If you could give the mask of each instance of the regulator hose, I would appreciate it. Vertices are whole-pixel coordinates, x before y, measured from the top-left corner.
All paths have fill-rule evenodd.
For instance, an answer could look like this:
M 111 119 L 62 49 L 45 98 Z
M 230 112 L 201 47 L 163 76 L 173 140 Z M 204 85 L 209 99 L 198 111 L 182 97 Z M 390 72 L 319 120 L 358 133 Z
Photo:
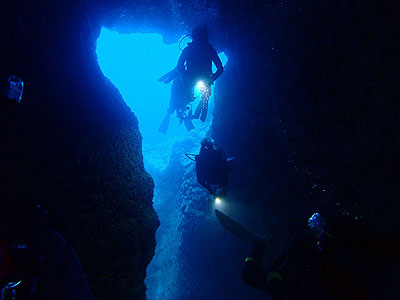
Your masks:
M 192 35 L 190 34 L 188 34 L 186 35 L 180 39 L 179 43 L 178 44 L 179 49 L 182 51 L 185 50 L 181 48 L 181 44 L 183 40 Z

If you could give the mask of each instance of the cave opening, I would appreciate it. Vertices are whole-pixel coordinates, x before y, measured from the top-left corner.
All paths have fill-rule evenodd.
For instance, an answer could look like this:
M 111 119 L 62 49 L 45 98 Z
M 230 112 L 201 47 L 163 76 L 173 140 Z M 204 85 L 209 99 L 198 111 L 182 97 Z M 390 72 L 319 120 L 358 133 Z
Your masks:
M 170 93 L 170 85 L 162 83 L 157 80 L 165 73 L 173 69 L 181 52 L 177 43 L 167 44 L 163 42 L 162 36 L 156 33 L 140 33 L 122 34 L 103 27 L 97 42 L 97 52 L 99 64 L 103 73 L 119 90 L 124 100 L 138 118 L 140 130 L 143 138 L 143 145 L 144 161 L 146 169 L 152 176 L 154 172 L 163 171 L 167 166 L 171 155 L 172 145 L 178 140 L 190 136 L 204 135 L 207 131 L 212 120 L 213 97 L 210 101 L 210 108 L 206 123 L 197 122 L 193 131 L 187 132 L 183 124 L 179 124 L 178 118 L 172 118 L 166 136 L 159 133 L 158 128 L 168 108 Z M 220 53 L 221 60 L 225 65 L 227 58 L 224 53 Z M 199 102 L 195 100 L 193 103 L 194 107 Z
M 208 116 L 204 123 L 199 120 L 194 121 L 195 129 L 188 132 L 183 124 L 179 124 L 178 118 L 172 114 L 168 131 L 165 135 L 158 132 L 158 128 L 167 110 L 169 103 L 171 85 L 160 82 L 156 80 L 175 67 L 182 49 L 190 39 L 184 39 L 180 46 L 179 39 L 174 43 L 170 44 L 164 43 L 162 36 L 156 33 L 138 33 L 123 34 L 103 27 L 99 36 L 96 49 L 99 65 L 103 73 L 119 90 L 124 100 L 137 117 L 139 121 L 139 129 L 143 138 L 142 147 L 145 169 L 153 178 L 155 185 L 153 203 L 154 208 L 160 220 L 160 225 L 156 235 L 157 244 L 154 258 L 147 269 L 146 282 L 148 299 L 180 299 L 192 293 L 179 284 L 183 273 L 187 272 L 187 267 L 183 266 L 181 246 L 188 232 L 183 232 L 183 207 L 187 207 L 187 190 L 197 194 L 198 203 L 192 202 L 197 207 L 199 202 L 206 204 L 208 195 L 196 182 L 194 164 L 183 154 L 198 152 L 201 140 L 208 135 L 213 116 L 213 109 L 214 103 L 213 92 L 210 99 Z M 222 51 L 219 55 L 224 66 L 228 59 Z M 194 284 L 195 275 L 190 283 L 185 283 L 186 287 Z M 193 107 L 197 106 L 200 96 L 193 103 Z M 204 211 L 204 205 L 200 210 Z

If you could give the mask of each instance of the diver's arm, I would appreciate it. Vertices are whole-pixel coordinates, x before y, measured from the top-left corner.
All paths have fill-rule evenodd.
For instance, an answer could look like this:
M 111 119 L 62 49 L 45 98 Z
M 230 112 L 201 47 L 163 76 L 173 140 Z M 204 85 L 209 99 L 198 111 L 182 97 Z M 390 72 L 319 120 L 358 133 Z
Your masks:
M 178 71 L 179 72 L 183 74 L 186 70 L 185 65 L 185 63 L 187 59 L 187 48 L 185 48 L 179 58 L 177 64 L 176 68 Z
M 199 178 L 201 179 L 198 179 L 199 184 L 203 186 L 206 190 L 207 189 L 212 195 L 213 191 L 211 184 L 204 178 Z
M 216 72 L 212 74 L 212 82 L 213 82 L 222 74 L 224 69 L 221 61 L 215 49 L 212 49 L 212 51 L 211 58 L 215 65 L 217 69 L 217 71 Z

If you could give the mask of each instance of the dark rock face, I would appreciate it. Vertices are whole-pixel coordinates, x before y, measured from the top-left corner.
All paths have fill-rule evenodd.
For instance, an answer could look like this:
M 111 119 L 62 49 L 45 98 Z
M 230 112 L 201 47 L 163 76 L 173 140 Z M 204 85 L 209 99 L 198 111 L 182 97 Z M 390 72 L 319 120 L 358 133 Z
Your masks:
M 22 78 L 26 85 L 22 101 L 16 110 L 8 110 L 2 101 L 1 124 L 0 176 L 2 208 L 7 207 L 7 202 L 34 203 L 55 207 L 64 214 L 71 228 L 71 243 L 80 258 L 96 299 L 145 299 L 144 277 L 146 268 L 154 252 L 155 242 L 154 234 L 159 222 L 152 207 L 153 181 L 144 170 L 140 135 L 136 118 L 128 108 L 117 90 L 102 74 L 97 64 L 94 44 L 101 26 L 96 21 L 101 15 L 89 19 L 90 10 L 83 1 L 73 5 L 66 1 L 4 1 L 0 4 L 1 40 L 0 50 L 2 59 L 0 70 L 1 83 L 6 83 L 9 75 L 16 75 Z
M 368 219 L 369 226 L 377 226 L 382 230 L 395 230 L 399 225 L 399 207 L 396 200 L 399 195 L 399 155 L 398 98 L 399 42 L 396 38 L 399 28 L 394 11 L 398 11 L 398 5 L 393 3 L 377 4 L 371 1 L 280 1 L 274 4 L 257 6 L 256 2 L 249 2 L 240 8 L 225 8 L 223 24 L 236 20 L 230 30 L 231 41 L 228 47 L 236 62 L 221 79 L 216 92 L 217 96 L 213 133 L 216 140 L 237 154 L 242 173 L 236 172 L 235 187 L 243 193 L 246 199 L 253 199 L 267 210 L 284 209 L 288 215 L 308 214 L 314 209 L 323 209 L 331 213 L 338 212 L 332 205 L 339 201 L 342 207 L 339 211 L 349 210 Z M 250 11 L 239 16 L 239 11 Z

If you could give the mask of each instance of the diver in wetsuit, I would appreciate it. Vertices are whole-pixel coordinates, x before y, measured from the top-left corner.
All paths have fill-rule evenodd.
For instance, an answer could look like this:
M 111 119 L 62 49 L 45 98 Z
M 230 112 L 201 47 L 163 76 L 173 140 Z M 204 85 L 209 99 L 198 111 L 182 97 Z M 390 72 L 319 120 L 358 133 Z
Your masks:
M 328 228 L 324 219 L 318 214 L 314 214 L 309 220 L 309 225 L 316 235 L 308 240 L 298 241 L 275 260 L 268 271 L 262 268 L 262 262 L 266 245 L 258 241 L 254 241 L 254 249 L 250 255 L 245 261 L 245 266 L 242 276 L 243 281 L 250 286 L 264 290 L 270 293 L 273 299 L 283 299 L 287 296 L 291 299 L 373 299 L 364 286 L 360 284 L 357 272 L 360 265 L 366 262 L 355 261 L 354 257 L 358 257 L 364 254 L 367 260 L 372 258 L 389 259 L 397 262 L 400 260 L 399 237 L 392 237 L 382 236 L 366 231 L 363 226 L 347 218 L 333 219 Z
M 194 28 L 191 35 L 193 40 L 183 51 L 177 63 L 177 67 L 172 70 L 161 77 L 158 81 L 168 84 L 172 82 L 170 102 L 167 112 L 159 128 L 159 132 L 166 134 L 169 126 L 170 117 L 176 110 L 177 116 L 182 124 L 182 121 L 188 131 L 195 129 L 191 120 L 200 118 L 203 122 L 206 120 L 208 109 L 208 100 L 211 94 L 211 86 L 214 82 L 223 72 L 223 68 L 222 63 L 216 51 L 208 42 L 208 32 L 206 26 Z M 195 99 L 194 94 L 194 88 L 198 83 L 202 97 L 193 116 L 189 103 Z M 212 62 L 217 67 L 217 71 L 212 74 Z
M 209 191 L 212 195 L 217 196 L 221 196 L 225 195 L 226 189 L 229 183 L 229 176 L 230 170 L 226 156 L 223 150 L 212 143 L 210 139 L 206 138 L 201 142 L 201 146 L 200 153 L 195 156 L 196 165 L 196 169 L 197 179 L 200 184 Z
M 201 26 L 194 29 L 193 28 L 192 35 L 193 42 L 189 43 L 187 47 L 183 51 L 177 63 L 177 71 L 182 74 L 187 91 L 189 99 L 193 99 L 194 88 L 198 83 L 202 95 L 200 102 L 195 111 L 193 118 L 197 119 L 200 118 L 203 122 L 206 120 L 208 109 L 208 101 L 211 94 L 211 86 L 215 81 L 223 72 L 223 65 L 215 49 L 208 42 L 208 31 L 206 26 Z M 216 73 L 212 73 L 212 63 L 214 63 L 217 69 Z
M 11 299 L 60 300 L 94 300 L 78 258 L 68 241 L 52 226 L 53 222 L 47 211 L 37 207 L 31 209 L 1 205 L 0 214 L 0 299 L 11 300 Z

